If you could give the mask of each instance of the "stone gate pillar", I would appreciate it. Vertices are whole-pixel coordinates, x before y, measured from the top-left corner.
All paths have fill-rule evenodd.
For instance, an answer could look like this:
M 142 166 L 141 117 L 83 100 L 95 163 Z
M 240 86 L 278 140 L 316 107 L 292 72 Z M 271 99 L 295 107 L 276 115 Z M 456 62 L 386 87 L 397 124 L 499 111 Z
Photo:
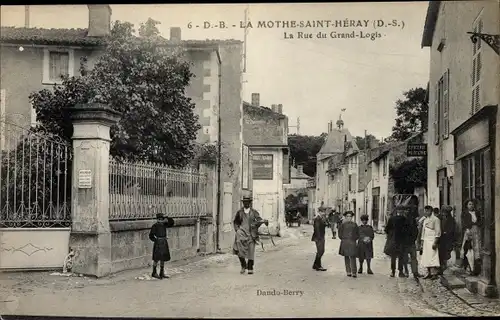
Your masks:
M 72 272 L 101 277 L 111 273 L 111 236 L 109 224 L 109 165 L 110 127 L 119 120 L 119 113 L 102 104 L 84 104 L 71 108 L 70 113 L 74 130 L 72 139 L 73 143 L 72 188 L 71 200 L 72 226 L 70 241 L 70 247 L 75 251 Z

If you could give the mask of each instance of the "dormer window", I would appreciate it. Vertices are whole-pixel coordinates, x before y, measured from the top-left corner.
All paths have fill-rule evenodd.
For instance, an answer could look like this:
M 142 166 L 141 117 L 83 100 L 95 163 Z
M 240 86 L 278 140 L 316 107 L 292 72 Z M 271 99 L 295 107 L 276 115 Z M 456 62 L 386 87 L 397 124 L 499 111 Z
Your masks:
M 48 48 L 44 49 L 43 70 L 43 84 L 62 84 L 62 76 L 67 76 L 72 77 L 74 74 L 74 53 L 73 49 L 61 48 L 54 49 Z

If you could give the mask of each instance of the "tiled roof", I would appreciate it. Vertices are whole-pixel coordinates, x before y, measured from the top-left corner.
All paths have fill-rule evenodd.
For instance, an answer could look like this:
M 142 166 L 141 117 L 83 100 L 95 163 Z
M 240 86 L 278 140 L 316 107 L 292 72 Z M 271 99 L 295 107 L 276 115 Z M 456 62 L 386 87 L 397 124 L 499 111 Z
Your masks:
M 0 27 L 0 41 L 4 43 L 17 43 L 21 44 L 25 43 L 48 44 L 46 45 L 55 44 L 94 46 L 101 45 L 104 43 L 102 38 L 91 37 L 87 37 L 88 29 L 54 29 L 32 28 L 4 27 Z
M 286 118 L 286 116 L 282 114 L 272 111 L 272 109 L 263 106 L 257 107 L 253 106 L 249 103 L 245 101 L 243 101 L 243 106 L 244 112 L 258 112 L 263 115 L 263 116 L 268 115 L 271 117 L 276 117 L 274 118 L 282 119 Z
M 30 43 L 53 45 L 71 45 L 92 46 L 105 45 L 105 39 L 98 37 L 87 37 L 88 29 L 55 29 L 33 28 L 11 27 L 6 27 L 2 26 L 0 29 L 0 42 L 7 43 L 21 44 Z M 215 40 L 208 39 L 204 40 L 185 40 L 181 41 L 181 44 L 189 47 L 192 46 L 229 45 L 241 44 L 242 41 L 233 39 L 221 40 Z M 178 43 L 165 39 L 165 45 L 175 45 Z
M 347 141 L 352 141 L 353 137 L 347 129 L 344 128 L 340 130 L 334 129 L 328 133 L 325 142 L 322 147 L 318 153 L 318 158 L 324 158 L 324 155 L 339 153 L 344 153 L 344 136 L 347 136 Z M 354 142 L 353 147 L 358 147 Z

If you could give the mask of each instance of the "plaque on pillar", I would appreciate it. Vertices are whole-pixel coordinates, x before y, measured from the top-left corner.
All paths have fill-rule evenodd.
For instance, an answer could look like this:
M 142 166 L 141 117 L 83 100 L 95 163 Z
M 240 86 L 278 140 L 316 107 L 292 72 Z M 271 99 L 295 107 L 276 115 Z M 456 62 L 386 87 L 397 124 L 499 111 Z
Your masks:
M 92 187 L 92 175 L 91 177 L 92 171 L 90 170 L 79 170 L 78 181 L 78 188 L 81 189 L 91 189 Z

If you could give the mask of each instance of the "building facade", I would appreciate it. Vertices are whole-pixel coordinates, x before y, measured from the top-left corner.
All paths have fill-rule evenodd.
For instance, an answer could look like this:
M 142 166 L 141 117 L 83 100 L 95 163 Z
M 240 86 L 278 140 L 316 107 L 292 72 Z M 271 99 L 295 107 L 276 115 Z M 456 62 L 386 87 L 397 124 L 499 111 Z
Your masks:
M 284 201 L 285 197 L 284 185 L 290 184 L 290 172 L 288 138 L 288 118 L 283 114 L 282 105 L 274 105 L 270 108 L 260 106 L 260 97 L 258 93 L 252 93 L 252 103 L 243 103 L 244 116 L 243 121 L 243 137 L 245 145 L 249 148 L 252 154 L 252 183 L 253 207 L 258 210 L 263 218 L 269 220 L 269 231 L 275 235 L 280 235 L 286 226 L 284 213 L 285 205 Z
M 348 208 L 347 204 L 348 190 L 348 179 L 346 173 L 348 169 L 344 164 L 345 148 L 347 144 L 352 142 L 353 138 L 349 131 L 344 126 L 343 121 L 339 118 L 335 129 L 331 120 L 328 124 L 328 133 L 324 143 L 320 150 L 316 156 L 317 160 L 316 183 L 316 195 L 315 208 L 317 209 L 323 201 L 325 206 L 333 208 L 341 212 Z
M 429 3 L 422 40 L 422 47 L 429 47 L 430 51 L 429 109 L 428 170 L 428 192 L 429 204 L 434 205 L 451 204 L 455 209 L 455 216 L 460 226 L 466 200 L 471 199 L 476 202 L 483 221 L 481 229 L 482 244 L 481 253 L 481 275 L 475 286 L 480 294 L 489 296 L 498 294 L 497 284 L 500 278 L 500 225 L 499 212 L 500 194 L 497 189 L 500 184 L 500 139 L 498 104 L 500 97 L 500 68 L 498 39 L 500 32 L 500 9 L 498 1 L 471 1 L 457 2 L 433 1 Z

